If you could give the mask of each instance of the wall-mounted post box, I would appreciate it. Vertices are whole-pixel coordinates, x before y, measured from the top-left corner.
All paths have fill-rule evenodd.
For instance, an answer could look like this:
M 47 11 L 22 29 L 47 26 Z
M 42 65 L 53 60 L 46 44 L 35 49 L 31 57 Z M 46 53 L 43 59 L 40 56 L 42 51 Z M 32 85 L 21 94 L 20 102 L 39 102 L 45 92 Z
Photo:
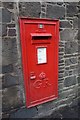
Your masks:
M 22 57 L 22 61 L 24 77 L 25 88 L 26 98 L 26 103 L 28 108 L 46 102 L 56 99 L 58 96 L 58 51 L 59 33 L 59 22 L 58 20 L 42 19 L 21 18 L 20 18 L 20 31 L 21 39 Z

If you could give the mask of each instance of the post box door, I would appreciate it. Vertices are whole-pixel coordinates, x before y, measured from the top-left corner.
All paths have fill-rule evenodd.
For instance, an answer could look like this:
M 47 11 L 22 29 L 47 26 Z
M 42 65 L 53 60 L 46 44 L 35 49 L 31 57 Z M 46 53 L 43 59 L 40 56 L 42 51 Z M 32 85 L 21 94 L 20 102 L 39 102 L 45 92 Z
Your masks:
M 42 19 L 29 19 L 23 18 L 25 19 L 20 19 L 20 31 L 21 37 L 22 55 L 22 60 L 25 84 L 26 100 L 27 106 L 28 108 L 45 102 L 52 100 L 57 98 L 58 94 L 58 36 L 59 32 L 58 31 L 59 23 L 56 19 L 55 21 Z

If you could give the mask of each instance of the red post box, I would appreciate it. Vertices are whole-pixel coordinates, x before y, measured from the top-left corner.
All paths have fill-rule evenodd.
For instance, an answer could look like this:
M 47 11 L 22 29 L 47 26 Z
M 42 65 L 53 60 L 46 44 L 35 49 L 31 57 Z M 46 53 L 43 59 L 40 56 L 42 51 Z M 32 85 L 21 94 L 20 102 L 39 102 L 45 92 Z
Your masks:
M 21 18 L 20 18 L 20 33 L 21 37 L 22 55 L 22 61 L 24 77 L 25 88 L 26 98 L 26 103 L 28 108 L 46 102 L 56 99 L 58 96 L 58 51 L 59 33 L 59 22 L 58 20 L 42 19 Z

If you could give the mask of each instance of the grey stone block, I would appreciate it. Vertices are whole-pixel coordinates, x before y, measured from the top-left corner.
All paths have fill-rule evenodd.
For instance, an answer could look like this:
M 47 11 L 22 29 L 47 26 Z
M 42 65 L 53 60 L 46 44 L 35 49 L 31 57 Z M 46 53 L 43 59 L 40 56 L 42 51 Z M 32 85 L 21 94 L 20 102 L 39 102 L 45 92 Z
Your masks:
M 77 40 L 78 40 L 78 30 L 79 29 L 75 28 L 76 30 L 74 34 L 74 41 Z
M 67 11 L 67 15 L 68 17 L 72 17 L 78 13 L 77 4 L 75 3 L 70 3 L 70 4 L 66 6 Z
M 10 115 L 10 118 L 26 118 L 26 119 L 34 117 L 37 115 L 37 111 L 36 107 L 32 107 L 34 108 L 28 108 L 30 109 L 24 108 L 22 108 L 16 111 Z
M 80 14 L 78 14 L 78 27 L 80 30 Z
M 2 21 L 3 23 L 7 23 L 11 22 L 11 14 L 9 10 L 4 8 L 2 10 Z
M 12 9 L 14 8 L 14 2 L 2 2 L 2 6 L 5 8 Z
M 60 27 L 63 28 L 72 28 L 72 26 L 70 22 L 68 21 L 60 21 Z
M 8 38 L 10 37 L 2 39 L 2 64 L 5 65 L 11 64 L 17 61 L 17 56 L 18 58 L 17 53 L 17 47 L 16 38 Z
M 78 115 L 77 104 L 76 106 L 72 108 L 69 106 L 70 107 L 66 106 L 64 108 L 60 108 L 59 110 L 63 120 L 64 119 L 66 118 L 67 119 L 78 119 Z M 70 103 L 70 102 L 69 101 L 69 103 Z
M 80 56 L 78 56 L 78 62 L 80 65 Z
M 16 29 L 9 29 L 8 34 L 8 36 L 16 36 Z
M 73 41 L 73 40 L 75 37 L 75 32 L 77 32 L 73 29 L 65 29 L 61 31 L 60 34 L 60 39 L 64 41 Z
M 76 57 L 72 57 L 74 58 L 65 59 L 65 64 L 66 66 L 70 65 L 78 63 L 77 62 L 77 58 Z
M 7 36 L 7 25 L 6 24 L 2 24 L 2 36 Z
M 77 77 L 78 83 L 79 85 L 80 83 L 80 76 Z
M 0 7 L 2 7 L 2 2 L 0 0 Z
M 73 72 L 74 75 L 78 75 L 78 70 L 76 69 L 74 69 Z
M 5 112 L 10 111 L 12 109 L 20 107 L 22 105 L 22 101 L 20 101 L 18 90 L 18 86 L 13 86 L 15 87 L 10 87 L 3 90 L 2 95 L 3 95 L 2 100 L 3 100 L 2 105 L 2 111 Z
M 80 96 L 80 91 L 78 91 L 78 96 Z
M 9 73 L 13 72 L 13 65 L 12 64 L 8 64 L 10 65 L 2 66 L 2 73 L 4 74 L 5 73 Z
M 80 28 L 78 31 L 78 43 L 80 43 Z
M 58 86 L 59 90 L 63 90 L 63 86 L 64 88 L 63 83 L 59 83 Z
M 59 19 L 60 18 L 61 19 L 65 17 L 65 8 L 61 6 L 55 5 L 56 6 L 49 5 L 47 6 L 46 17 L 49 18 Z
M 74 41 L 72 42 L 66 42 L 65 45 L 65 54 L 72 54 L 78 52 L 78 43 Z
M 65 76 L 69 76 L 69 71 L 65 70 L 65 74 L 64 72 Z
M 2 77 L 0 77 L 0 90 L 2 90 Z
M 8 49 L 12 49 L 13 45 L 15 48 L 17 45 L 15 36 L 14 38 L 12 38 L 6 37 L 8 38 L 3 38 L 2 43 L 3 46 L 1 47 Z
M 68 87 L 76 84 L 76 76 L 73 76 L 65 78 L 64 85 L 66 87 Z
M 2 57 L 2 65 L 6 65 L 13 64 L 13 58 L 11 52 L 6 51 L 8 52 L 3 52 Z
M 77 69 L 78 67 L 78 65 L 72 65 L 71 64 L 70 69 Z
M 54 109 L 57 105 L 56 101 L 57 103 L 57 99 L 56 99 L 53 101 L 47 102 L 43 104 L 37 106 L 39 116 L 41 114 L 48 113 L 48 111 Z
M 76 16 L 73 20 L 73 28 L 78 28 L 78 18 Z
M 19 83 L 19 82 L 18 78 L 19 80 L 18 76 L 14 76 L 10 74 L 5 74 L 2 79 L 2 86 L 3 88 L 10 87 L 16 85 L 20 84 Z
M 78 69 L 78 74 L 80 74 L 80 63 L 77 65 L 79 66 Z
M 22 2 L 20 3 L 19 4 L 19 14 L 20 16 L 33 17 L 40 17 L 41 9 L 41 7 L 40 2 Z
M 78 98 L 74 98 L 72 104 L 70 106 L 75 109 L 75 110 L 77 113 L 77 117 L 76 116 L 75 114 L 75 118 L 78 118 L 79 118 L 79 111 L 78 102 Z M 79 94 L 79 96 L 80 96 L 80 95 Z
M 2 35 L 2 24 L 0 24 L 0 38 Z
M 64 99 L 68 97 L 71 93 L 71 91 L 66 91 L 68 90 L 64 91 L 62 89 L 61 93 L 59 90 L 59 97 L 60 99 Z M 63 84 L 63 86 L 64 86 L 64 85 Z
M 80 1 L 79 0 L 78 5 L 80 5 Z
M 0 23 L 2 23 L 2 8 L 0 6 Z

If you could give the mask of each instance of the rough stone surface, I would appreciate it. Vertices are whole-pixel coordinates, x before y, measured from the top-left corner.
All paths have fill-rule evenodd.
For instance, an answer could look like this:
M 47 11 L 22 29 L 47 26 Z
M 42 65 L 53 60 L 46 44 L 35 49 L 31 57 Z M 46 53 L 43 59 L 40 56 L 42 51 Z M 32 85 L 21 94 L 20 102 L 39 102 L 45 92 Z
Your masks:
M 78 76 L 77 81 L 78 79 L 78 84 L 80 84 L 80 76 Z
M 72 64 L 76 64 L 77 62 L 77 58 L 75 57 L 69 59 L 65 59 L 65 66 L 72 65 Z
M 49 102 L 47 103 L 49 104 L 45 103 L 42 105 L 37 106 L 38 112 L 38 114 L 42 114 L 47 112 L 57 106 L 57 103 L 55 101 L 51 101 Z
M 1 27 L 0 32 L 0 38 L 2 35 L 2 24 L 0 24 L 0 29 Z
M 56 6 L 48 5 L 47 8 L 47 12 L 46 17 L 49 18 L 56 18 L 54 19 L 60 18 L 61 19 L 65 17 L 65 8 L 60 6 Z
M 2 11 L 2 21 L 3 23 L 7 23 L 11 22 L 11 15 L 10 11 L 9 11 L 5 8 L 3 8 Z
M 79 28 L 78 35 L 78 41 L 79 39 L 78 43 L 80 43 L 80 30 Z
M 69 87 L 69 86 L 77 84 L 76 83 L 76 77 L 74 76 L 69 77 L 65 78 L 64 85 L 65 87 Z
M 72 3 L 71 2 L 68 6 L 67 4 L 67 15 L 68 17 L 72 17 L 78 13 L 78 10 L 76 4 Z
M 78 53 L 80 53 L 80 45 L 78 45 Z
M 60 21 L 60 27 L 63 28 L 72 28 L 72 26 L 70 22 L 68 21 Z
M 0 7 L 2 7 L 2 1 L 0 1 Z
M 73 29 L 65 29 L 63 30 L 62 30 L 60 35 L 60 39 L 64 41 L 73 41 L 73 40 L 75 36 L 75 32 L 77 32 Z
M 2 104 L 3 106 L 2 111 L 6 111 L 20 106 L 20 102 L 18 92 L 18 88 L 19 87 L 16 86 L 12 87 L 4 89 L 3 94 L 3 99 L 2 97 L 3 103 Z
M 78 52 L 78 43 L 74 41 L 75 42 L 66 42 L 65 45 L 65 54 L 72 54 Z
M 2 36 L 7 36 L 7 25 L 6 24 L 2 24 Z
M 17 49 L 16 38 L 5 38 L 3 39 L 2 40 L 2 64 L 5 65 L 11 64 L 15 62 L 17 59 Z
M 80 30 L 80 14 L 78 14 L 78 27 Z
M 34 107 L 29 109 L 25 108 L 21 109 L 16 111 L 16 113 L 11 114 L 10 118 L 31 118 L 37 115 L 37 111 L 36 107 Z
M 3 73 L 8 73 L 13 72 L 13 65 L 12 64 L 8 64 L 10 65 L 2 66 L 2 73 L 5 74 Z
M 13 9 L 14 7 L 14 2 L 2 2 L 2 6 L 9 9 Z
M 41 10 L 41 6 L 39 2 L 26 2 L 25 4 L 21 2 L 20 4 L 19 2 L 19 10 L 20 16 L 33 17 L 40 17 Z
M 76 30 L 79 26 L 78 22 L 78 18 L 76 16 L 73 21 L 73 28 L 76 28 Z
M 5 74 L 5 77 L 4 75 L 2 79 L 3 83 L 2 81 L 2 87 L 5 88 L 19 84 L 18 77 L 18 76 L 13 75 L 9 74 Z
M 14 29 L 9 29 L 8 34 L 8 36 L 16 36 L 16 30 Z

